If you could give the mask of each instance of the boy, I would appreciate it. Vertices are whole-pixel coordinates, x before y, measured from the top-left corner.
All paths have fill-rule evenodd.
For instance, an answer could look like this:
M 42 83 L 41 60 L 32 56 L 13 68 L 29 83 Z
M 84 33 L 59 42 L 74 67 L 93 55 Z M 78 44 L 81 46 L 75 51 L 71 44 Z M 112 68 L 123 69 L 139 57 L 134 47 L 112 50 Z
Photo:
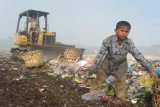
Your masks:
M 132 55 L 152 77 L 156 77 L 156 75 L 151 66 L 151 65 L 137 49 L 134 45 L 132 41 L 128 37 L 129 31 L 130 33 L 131 25 L 126 21 L 121 21 L 117 23 L 115 31 L 115 35 L 113 35 L 103 40 L 103 42 L 98 54 L 97 55 L 94 62 L 93 66 L 90 69 L 88 73 L 90 75 L 94 73 L 97 73 L 97 77 L 93 86 L 91 89 L 91 91 L 95 90 L 100 89 L 104 80 L 110 75 L 114 76 L 115 78 L 115 93 L 117 98 L 124 101 L 126 100 L 126 73 L 128 68 L 127 59 L 126 57 L 129 51 Z M 99 69 L 96 69 L 96 67 L 104 55 L 106 51 L 107 52 L 106 56 L 104 59 L 102 64 L 101 64 Z

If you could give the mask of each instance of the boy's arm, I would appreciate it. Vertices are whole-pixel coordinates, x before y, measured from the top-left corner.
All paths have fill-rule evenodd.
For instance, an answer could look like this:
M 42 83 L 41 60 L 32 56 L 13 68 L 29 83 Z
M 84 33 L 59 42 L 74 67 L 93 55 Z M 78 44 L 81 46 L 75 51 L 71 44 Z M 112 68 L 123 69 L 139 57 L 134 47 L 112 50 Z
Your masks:
M 134 58 L 142 65 L 145 70 L 149 72 L 149 73 L 153 71 L 153 69 L 150 62 L 146 59 L 144 57 L 142 53 L 138 51 L 138 50 L 135 46 L 133 42 L 132 43 L 131 39 L 129 39 L 129 53 L 131 53 Z
M 97 72 L 96 67 L 96 65 L 97 67 L 100 61 L 101 61 L 103 56 L 104 56 L 106 51 L 107 51 L 108 41 L 108 39 L 104 39 L 106 40 L 103 40 L 101 48 L 100 47 L 99 51 L 96 56 L 94 60 L 94 61 L 93 65 L 91 69 L 93 69 L 89 72 L 92 73 L 96 73 Z

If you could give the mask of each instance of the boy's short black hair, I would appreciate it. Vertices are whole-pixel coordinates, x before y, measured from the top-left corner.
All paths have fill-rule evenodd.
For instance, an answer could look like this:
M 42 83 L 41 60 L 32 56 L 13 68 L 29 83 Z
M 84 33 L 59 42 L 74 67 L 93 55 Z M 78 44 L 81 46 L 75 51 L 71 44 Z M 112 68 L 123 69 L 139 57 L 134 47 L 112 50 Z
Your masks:
M 127 26 L 130 30 L 131 28 L 131 26 L 129 22 L 125 21 L 119 21 L 116 25 L 116 29 L 117 29 L 122 26 Z

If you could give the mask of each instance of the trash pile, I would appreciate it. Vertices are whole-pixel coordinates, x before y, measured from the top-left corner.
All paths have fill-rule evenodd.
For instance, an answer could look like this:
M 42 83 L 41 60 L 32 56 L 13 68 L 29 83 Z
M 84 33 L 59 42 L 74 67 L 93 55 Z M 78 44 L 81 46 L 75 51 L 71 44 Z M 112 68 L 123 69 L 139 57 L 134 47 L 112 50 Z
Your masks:
M 73 78 L 74 81 L 79 84 L 80 87 L 90 88 L 92 86 L 92 82 L 96 77 L 96 75 L 95 74 L 90 77 L 89 77 L 86 75 L 87 71 L 86 71 L 88 67 L 92 66 L 93 62 L 93 58 L 87 57 L 85 59 L 81 60 L 80 61 L 78 57 L 76 57 L 75 53 L 70 50 L 66 52 L 66 53 L 62 58 L 62 56 L 52 60 L 48 61 L 47 66 L 49 68 L 48 75 L 52 75 L 54 76 L 59 75 L 63 78 L 64 78 L 68 77 Z M 158 81 L 160 79 L 156 80 L 152 79 L 147 73 L 147 72 L 143 70 L 143 69 L 139 63 L 134 63 L 136 64 L 133 64 L 128 67 L 127 78 L 128 78 L 126 82 L 128 83 L 127 94 L 128 99 L 130 100 L 132 104 L 134 104 L 139 103 L 143 105 L 145 102 L 146 104 L 146 99 L 147 94 L 153 94 L 152 103 L 156 107 L 158 107 L 160 103 L 160 100 L 158 95 L 157 95 L 153 93 L 158 93 L 157 91 L 153 91 L 152 85 Z M 82 95 L 82 99 L 88 101 L 98 100 L 102 100 L 109 101 L 109 99 L 115 95 L 114 90 L 114 78 L 115 77 L 111 76 L 110 77 L 106 79 L 106 83 L 104 83 L 104 85 L 101 91 L 98 91 L 89 93 Z M 154 65 L 154 68 L 158 75 L 160 66 L 156 63 L 156 65 Z M 112 86 L 113 87 L 109 89 L 110 86 Z M 63 57 L 63 61 L 62 59 Z
M 69 49 L 65 51 L 64 54 L 65 55 L 62 55 L 58 56 L 58 58 L 51 60 L 50 60 L 43 66 L 48 68 L 48 71 L 49 75 L 53 75 L 55 76 L 59 75 L 63 77 L 62 78 L 68 77 L 79 76 L 79 74 L 83 74 L 87 72 L 85 71 L 84 73 L 84 71 L 89 65 L 90 67 L 92 63 L 90 63 L 94 61 L 86 60 L 78 60 L 80 59 L 79 55 L 80 57 L 79 53 L 74 50 Z M 79 79 L 76 78 L 78 82 Z
M 154 93 L 159 93 L 160 91 L 153 91 L 156 89 L 153 87 L 160 87 L 157 83 L 159 83 L 160 79 L 158 78 L 151 78 L 147 72 L 148 71 L 144 71 L 142 67 L 141 67 L 139 63 L 137 63 L 130 65 L 128 68 L 128 74 L 127 72 L 128 80 L 127 78 L 128 87 L 127 91 L 128 97 L 131 101 L 133 103 L 138 103 L 142 105 L 147 102 L 151 102 L 152 100 L 152 105 L 149 106 L 158 107 L 160 107 L 160 99 L 159 99 L 160 97 L 158 97 L 157 96 L 159 95 Z M 158 69 L 160 68 L 160 60 L 159 62 L 153 63 L 152 64 L 153 67 L 155 72 L 156 72 L 158 77 L 160 76 L 159 73 Z M 154 97 L 155 96 L 156 96 L 156 98 Z M 149 105 L 149 103 L 147 104 Z
M 50 76 L 59 76 L 63 78 L 70 78 L 81 87 L 89 88 L 93 85 L 92 83 L 96 76 L 94 73 L 92 76 L 87 76 L 87 68 L 91 66 L 92 66 L 94 60 L 93 56 L 86 55 L 83 59 L 80 60 L 79 53 L 74 50 L 69 49 L 64 52 L 64 55 L 61 55 L 55 59 L 50 60 L 46 62 L 42 67 L 40 68 Z M 138 62 L 133 64 L 129 65 L 127 75 L 127 81 L 126 81 L 128 85 L 127 92 L 127 96 L 131 103 L 134 104 L 139 104 L 144 105 L 147 101 L 147 97 L 148 95 L 152 95 L 152 105 L 154 105 L 154 107 L 160 107 L 160 83 L 159 79 L 154 79 L 149 76 L 146 71 L 145 72 Z M 100 90 L 82 95 L 82 99 L 87 101 L 100 100 L 107 101 L 105 102 L 110 101 L 111 98 L 115 96 L 114 87 L 114 76 L 109 76 L 111 77 L 107 78 L 102 88 L 102 90 Z M 153 63 L 154 68 L 158 76 L 160 77 L 160 62 L 155 62 L 157 63 Z M 27 63 L 24 65 L 28 65 L 25 67 L 31 66 Z M 40 55 L 37 57 L 41 57 L 41 54 L 37 54 Z M 148 99 L 151 98 L 150 96 Z M 44 90 L 39 90 L 42 91 Z

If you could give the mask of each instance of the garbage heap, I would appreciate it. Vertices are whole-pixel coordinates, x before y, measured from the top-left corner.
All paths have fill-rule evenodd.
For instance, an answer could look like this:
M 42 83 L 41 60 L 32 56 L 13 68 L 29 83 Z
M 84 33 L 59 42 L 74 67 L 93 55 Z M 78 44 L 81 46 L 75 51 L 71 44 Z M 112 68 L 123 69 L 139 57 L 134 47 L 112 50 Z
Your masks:
M 91 75 L 93 76 L 88 76 L 87 73 L 87 68 L 91 66 L 92 66 L 96 54 L 92 55 L 88 54 L 89 55 L 83 55 L 85 56 L 84 58 L 80 60 L 79 53 L 76 51 L 71 49 L 67 49 L 64 53 L 65 54 L 61 55 L 55 59 L 50 60 L 45 63 L 46 64 L 41 67 L 48 68 L 44 70 L 51 76 L 60 76 L 63 78 L 71 78 L 81 87 L 90 88 L 92 85 L 93 80 L 96 78 L 96 74 Z M 132 65 L 129 65 L 127 75 L 127 81 L 126 81 L 128 85 L 127 92 L 127 96 L 130 101 L 134 104 L 139 103 L 142 105 L 148 101 L 145 100 L 146 96 L 146 92 L 152 94 L 152 105 L 154 105 L 154 107 L 160 107 L 160 80 L 158 79 L 151 79 L 146 70 L 145 72 L 139 63 L 132 63 Z M 86 100 L 98 100 L 105 99 L 107 102 L 109 98 L 115 95 L 114 90 L 114 76 L 109 76 L 111 77 L 107 78 L 102 88 L 102 92 L 97 92 L 90 94 L 95 97 L 87 97 L 82 96 L 82 100 L 83 99 L 89 98 Z M 158 75 L 159 71 L 156 69 L 160 69 L 160 64 L 158 63 L 159 65 L 154 66 L 154 68 Z M 28 62 L 29 56 L 28 57 L 24 55 L 23 59 L 28 58 Z M 32 64 L 36 65 L 40 61 L 34 61 L 37 62 Z M 41 57 L 41 54 L 37 54 L 37 57 Z M 27 64 L 26 67 L 31 65 Z M 99 98 L 99 95 L 101 95 L 101 98 Z M 35 52 L 34 55 L 36 54 Z M 31 56 L 33 55 L 32 53 Z

